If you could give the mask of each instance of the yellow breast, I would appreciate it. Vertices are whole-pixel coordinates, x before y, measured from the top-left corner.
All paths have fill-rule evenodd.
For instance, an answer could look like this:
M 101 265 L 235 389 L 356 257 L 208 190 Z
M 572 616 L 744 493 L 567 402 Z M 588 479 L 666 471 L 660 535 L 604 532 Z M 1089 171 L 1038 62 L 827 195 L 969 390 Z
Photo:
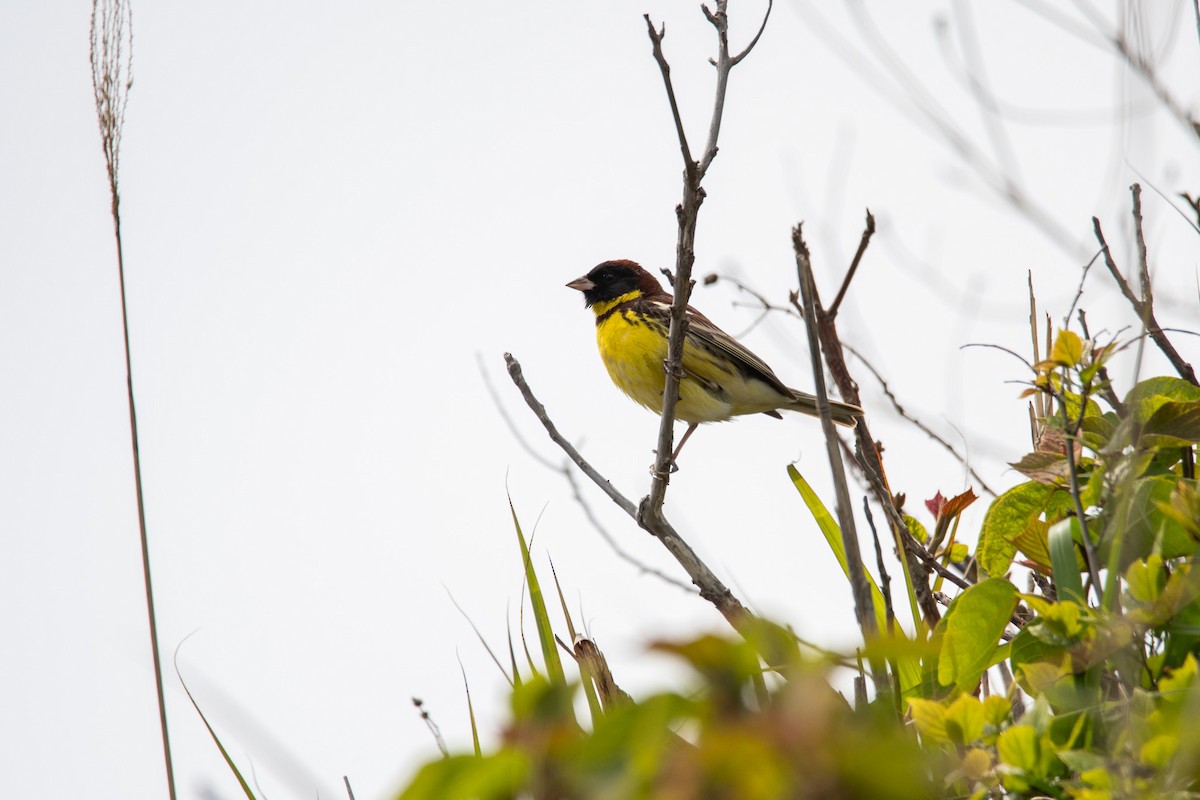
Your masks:
M 614 383 L 633 400 L 657 413 L 661 412 L 665 379 L 663 363 L 667 356 L 667 327 L 659 320 L 637 314 L 635 310 L 624 309 L 613 312 L 597 325 L 597 341 L 601 357 Z M 723 386 L 736 379 L 728 366 L 721 364 L 714 356 L 685 341 L 683 365 L 687 376 L 680 382 L 680 395 L 676 408 L 676 418 L 689 423 L 727 420 L 735 413 Z

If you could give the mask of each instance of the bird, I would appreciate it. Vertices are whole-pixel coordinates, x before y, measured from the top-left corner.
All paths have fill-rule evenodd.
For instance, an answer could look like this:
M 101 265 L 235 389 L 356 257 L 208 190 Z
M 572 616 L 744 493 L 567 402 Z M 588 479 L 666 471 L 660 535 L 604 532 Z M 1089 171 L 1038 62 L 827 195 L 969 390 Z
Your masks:
M 666 374 L 664 364 L 668 354 L 668 335 L 673 298 L 652 274 L 633 261 L 621 259 L 602 262 L 584 275 L 567 283 L 566 287 L 582 292 L 585 305 L 594 312 L 598 347 L 603 362 L 614 384 L 634 401 L 661 414 Z M 671 457 L 672 468 L 689 436 L 703 423 L 726 421 L 736 416 L 759 413 L 782 419 L 781 409 L 818 417 L 816 397 L 786 386 L 766 363 L 697 310 L 688 305 L 679 395 L 675 409 L 676 418 L 689 425 Z M 853 428 L 864 411 L 856 405 L 830 400 L 832 422 Z

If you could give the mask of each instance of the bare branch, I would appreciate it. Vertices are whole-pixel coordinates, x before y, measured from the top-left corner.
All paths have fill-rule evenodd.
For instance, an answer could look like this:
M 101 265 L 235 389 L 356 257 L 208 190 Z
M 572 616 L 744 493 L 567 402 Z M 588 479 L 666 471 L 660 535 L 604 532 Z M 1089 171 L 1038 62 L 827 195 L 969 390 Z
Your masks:
M 1098 251 L 1084 266 L 1081 272 L 1080 281 L 1078 287 L 1068 311 L 1064 316 L 1064 320 L 1063 325 L 1064 329 L 1068 327 L 1070 319 L 1074 313 L 1077 306 L 1082 297 L 1086 278 L 1091 267 L 1095 264 L 1102 253 Z M 1032 283 L 1031 274 L 1030 281 Z
M 797 225 L 793 230 L 793 242 L 813 372 L 817 411 L 821 421 L 836 494 L 836 509 L 846 558 L 848 575 L 855 603 L 855 613 L 865 640 L 869 641 L 878 634 L 871 591 L 865 574 L 855 526 L 838 438 L 832 420 L 823 371 L 819 335 L 817 328 L 818 306 L 814 291 L 810 254 L 801 234 L 801 226 Z M 876 691 L 885 691 L 886 684 L 881 682 L 881 675 L 875 675 Z
M 768 0 L 768 7 L 758 31 L 748 45 L 738 54 L 732 58 L 731 65 L 735 66 L 745 58 L 757 44 L 765 29 L 773 7 L 773 0 Z
M 927 571 L 906 549 L 901 539 L 912 536 L 898 511 L 886 481 L 878 448 L 871 436 L 866 417 L 860 417 L 854 431 L 857 443 L 856 462 L 886 515 L 894 537 L 898 556 L 907 559 L 908 575 L 920 609 L 919 613 L 932 630 L 941 616 L 927 582 Z M 837 331 L 836 320 L 829 317 L 823 308 L 814 282 L 810 284 L 812 295 L 812 307 L 800 309 L 795 292 L 791 299 L 806 318 L 811 314 L 816 314 L 817 331 L 825 363 L 845 400 L 861 406 L 857 384 L 850 375 L 845 363 L 842 344 Z M 793 243 L 799 265 L 801 247 L 807 262 L 807 247 L 803 242 L 800 226 L 793 230 Z M 819 369 L 818 363 L 814 363 L 814 371 Z
M 856 252 L 849 269 L 833 302 L 826 313 L 831 318 L 836 317 L 839 308 L 859 265 L 872 236 L 876 231 L 875 220 L 869 209 L 866 210 L 866 223 Z
M 718 34 L 717 72 L 714 104 L 705 151 L 698 163 L 693 161 L 683 128 L 670 76 L 670 70 L 661 47 L 663 31 L 656 31 L 648 16 L 646 20 L 655 58 L 659 65 L 667 91 L 684 159 L 684 183 L 681 203 L 676 208 L 678 227 L 675 271 L 672 280 L 674 295 L 668 335 L 668 354 L 664 366 L 665 375 L 661 418 L 650 492 L 642 503 L 638 518 L 640 525 L 657 534 L 666 524 L 662 509 L 670 473 L 673 468 L 673 427 L 680 382 L 683 378 L 682 359 L 687 327 L 687 307 L 693 285 L 691 274 L 695 259 L 694 247 L 698 213 L 705 197 L 702 181 L 716 154 L 729 74 L 734 64 L 730 56 L 728 40 L 727 0 L 717 0 L 715 12 L 702 5 L 703 12 Z
M 635 567 L 641 573 L 652 575 L 672 585 L 689 592 L 695 592 L 694 587 L 642 562 L 620 546 L 615 538 L 600 521 L 591 504 L 584 495 L 575 474 L 571 469 L 569 461 L 558 464 L 538 452 L 524 437 L 515 424 L 493 386 L 487 371 L 480 360 L 479 367 L 486 389 L 503 421 L 516 441 L 528 454 L 549 471 L 559 473 L 567 482 L 571 489 L 573 498 L 578 505 L 593 528 L 610 547 L 618 557 Z
M 622 494 L 605 478 L 560 434 L 541 403 L 536 398 L 524 378 L 520 363 L 510 354 L 505 352 L 504 357 L 510 377 L 521 392 L 524 399 L 536 416 L 546 429 L 550 437 L 586 475 L 620 507 L 631 516 L 635 516 L 637 511 L 636 506 Z
M 946 568 L 915 539 L 911 536 L 906 536 L 901 538 L 908 550 L 928 568 L 936 572 L 944 578 L 962 589 L 968 588 L 972 583 Z
M 1101 381 L 1099 391 L 1101 395 L 1119 415 L 1124 416 L 1125 412 L 1125 407 L 1113 388 L 1111 379 L 1106 366 L 1101 365 L 1098 371 L 1098 375 Z M 1078 320 L 1085 339 L 1091 339 L 1084 309 L 1080 308 L 1078 312 Z
M 1130 303 L 1150 337 L 1169 360 L 1180 376 L 1194 385 L 1200 385 L 1193 367 L 1180 356 L 1155 318 L 1150 283 L 1148 261 L 1142 229 L 1142 222 L 1139 185 L 1135 183 L 1131 189 L 1133 193 L 1134 217 L 1139 254 L 1139 269 L 1143 282 L 1143 297 L 1136 296 L 1129 284 L 1116 265 L 1104 235 L 1098 218 L 1092 218 L 1095 236 L 1100 244 L 1105 263 L 1123 295 Z
M 649 498 L 644 499 L 640 507 L 636 507 L 582 457 L 578 452 L 559 432 L 525 380 L 519 362 L 510 354 L 505 353 L 505 358 L 510 376 L 531 409 L 546 429 L 551 438 L 591 480 L 599 486 L 621 508 L 661 542 L 686 571 L 702 597 L 712 603 L 716 608 L 736 630 L 743 633 L 755 618 L 683 540 L 661 513 L 661 506 L 654 515 L 647 513 Z M 772 654 L 762 654 L 769 660 Z
M 686 170 L 690 173 L 694 168 L 694 160 L 691 154 L 678 105 L 670 76 L 670 68 L 662 49 L 662 42 L 665 37 L 665 23 L 657 31 L 648 14 L 643 14 L 648 27 L 648 34 L 652 42 L 653 55 L 660 69 L 664 82 Z
M 864 495 L 862 504 L 865 517 L 872 534 L 876 558 L 877 568 L 880 574 L 881 593 L 884 599 L 886 619 L 889 633 L 894 633 L 895 627 L 895 615 L 890 586 L 890 576 L 886 568 L 879 536 L 872 515 L 868 496 Z
M 904 419 L 908 421 L 944 448 L 966 467 L 969 473 L 979 485 L 982 490 L 994 497 L 998 495 L 969 464 L 965 455 L 959 453 L 955 447 L 909 412 L 902 406 L 887 382 L 875 367 L 858 351 L 850 345 L 843 343 L 844 349 L 859 359 L 880 384 L 882 390 L 898 414 Z

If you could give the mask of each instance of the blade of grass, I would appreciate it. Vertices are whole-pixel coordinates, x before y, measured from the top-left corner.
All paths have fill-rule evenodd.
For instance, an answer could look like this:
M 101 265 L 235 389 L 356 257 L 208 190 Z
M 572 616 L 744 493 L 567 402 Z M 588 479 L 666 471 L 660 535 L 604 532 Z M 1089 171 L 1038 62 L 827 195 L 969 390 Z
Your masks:
M 546 671 L 551 682 L 556 685 L 566 685 L 566 679 L 557 649 L 543 595 L 520 524 L 510 498 L 509 503 L 511 514 L 521 551 L 525 572 L 525 577 Z
M 603 713 L 590 672 L 582 661 L 576 660 L 585 696 L 587 700 L 593 725 L 597 723 Z M 562 590 L 553 561 L 550 559 L 550 567 L 571 642 L 577 641 L 577 634 L 569 611 Z
M 178 663 L 178 646 L 173 659 L 176 674 L 189 700 L 200 717 L 210 736 L 216 745 L 230 771 L 234 774 L 246 797 L 255 800 L 255 797 L 248 783 L 236 766 L 196 701 L 181 674 Z
M 476 717 L 474 713 L 468 681 L 461 659 L 459 659 L 459 663 L 464 683 L 464 689 L 468 705 L 468 709 L 471 728 L 474 751 L 476 757 L 481 757 L 482 754 L 477 725 Z
M 810 485 L 792 465 L 788 465 L 788 473 L 817 524 L 844 573 L 849 577 L 849 569 L 839 526 Z M 887 631 L 886 608 L 882 593 L 868 571 L 866 576 L 869 583 L 876 617 L 880 631 Z
M 497 656 L 492 650 L 473 621 L 457 602 L 448 588 L 443 586 L 452 603 L 472 628 L 476 636 L 484 647 L 486 651 L 511 687 L 515 685 L 513 677 L 509 676 L 505 671 Z
M 788 474 L 814 518 L 847 579 L 849 574 L 840 528 L 815 492 L 794 466 L 788 465 Z M 896 663 L 902 696 L 919 685 L 921 680 L 921 672 L 919 658 L 901 658 Z M 870 588 L 875 615 L 881 636 L 888 630 L 886 603 L 882 593 L 872 575 L 864 568 L 864 572 Z M 916 601 L 911 589 L 911 582 L 905 569 L 906 580 L 909 584 L 909 594 L 914 617 L 919 623 L 922 619 L 916 606 Z M 898 638 L 907 641 L 907 636 L 896 626 L 893 634 Z M 903 566 L 905 559 L 900 559 Z

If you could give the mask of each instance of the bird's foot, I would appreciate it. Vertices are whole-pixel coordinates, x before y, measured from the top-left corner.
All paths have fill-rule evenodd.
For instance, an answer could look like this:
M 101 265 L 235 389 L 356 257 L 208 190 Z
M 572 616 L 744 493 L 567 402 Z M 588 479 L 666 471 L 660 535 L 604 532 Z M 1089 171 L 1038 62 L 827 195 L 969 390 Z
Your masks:
M 679 467 L 674 458 L 670 458 L 664 465 L 665 470 L 661 472 L 658 468 L 657 461 L 651 464 L 649 468 L 650 473 L 653 478 L 660 479 L 667 481 L 670 475 L 679 471 Z

